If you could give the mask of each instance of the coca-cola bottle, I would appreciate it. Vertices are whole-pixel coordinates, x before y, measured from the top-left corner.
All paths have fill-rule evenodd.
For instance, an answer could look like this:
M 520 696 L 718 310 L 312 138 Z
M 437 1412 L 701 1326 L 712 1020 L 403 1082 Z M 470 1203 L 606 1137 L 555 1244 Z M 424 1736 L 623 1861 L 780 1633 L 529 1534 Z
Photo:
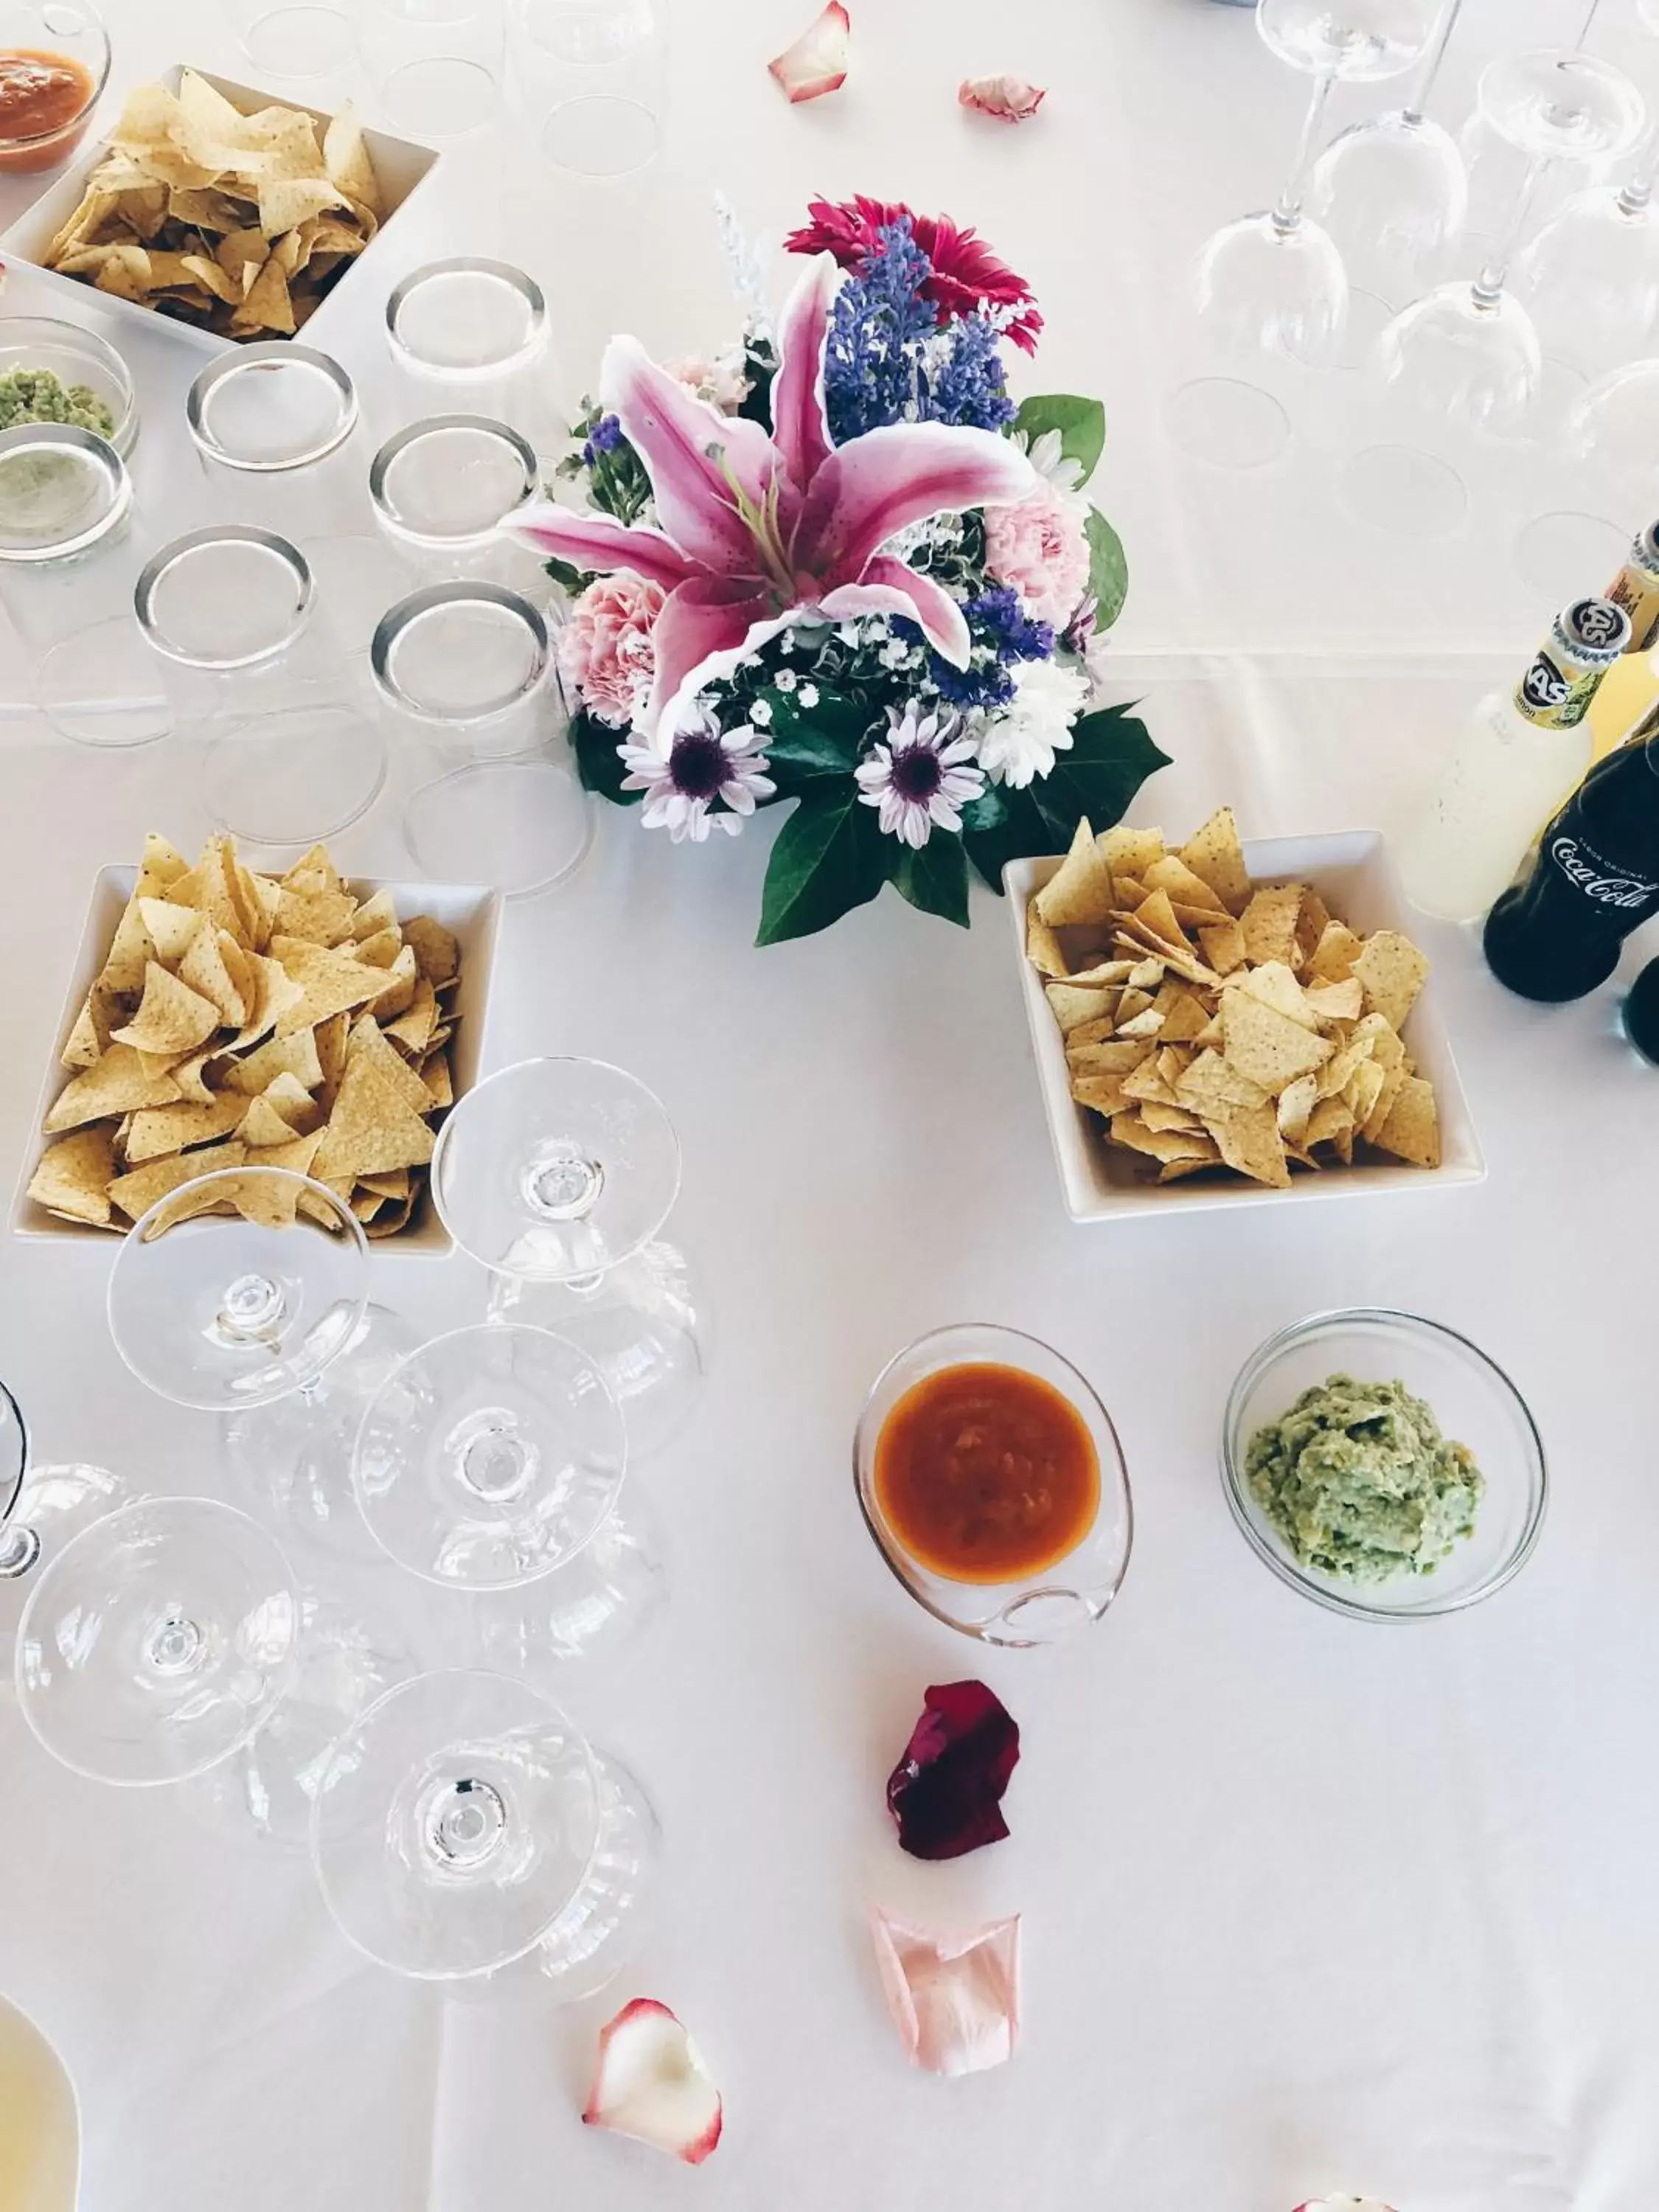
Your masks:
M 1623 1011 L 1623 1024 L 1631 1043 L 1650 1062 L 1659 1066 L 1659 957 L 1650 962 L 1640 971 L 1626 1000 Z
M 1483 942 L 1487 963 L 1500 981 L 1522 997 L 1556 1004 L 1584 996 L 1613 974 L 1625 938 L 1659 909 L 1659 733 L 1619 747 L 1598 763 L 1547 826 L 1527 876 L 1498 899 L 1486 919 Z

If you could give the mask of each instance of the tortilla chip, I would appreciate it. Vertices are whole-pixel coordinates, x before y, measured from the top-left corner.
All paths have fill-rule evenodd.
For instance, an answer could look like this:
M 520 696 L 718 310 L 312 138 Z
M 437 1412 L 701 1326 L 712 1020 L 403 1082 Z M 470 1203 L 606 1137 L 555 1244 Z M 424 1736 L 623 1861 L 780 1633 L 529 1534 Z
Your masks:
M 350 892 L 342 889 L 296 890 L 284 885 L 278 885 L 273 933 L 329 946 L 337 946 L 352 935 L 351 924 L 356 904 Z
M 1110 1132 L 1114 1141 L 1164 1163 L 1212 1159 L 1214 1149 L 1204 1133 L 1154 1130 L 1146 1126 L 1137 1113 L 1124 1113 L 1114 1117 Z
M 1156 1051 L 1152 1051 L 1145 1060 L 1123 1077 L 1126 1098 L 1173 1106 L 1177 1101 L 1166 1073 L 1159 1065 Z
M 1232 988 L 1252 995 L 1310 1030 L 1317 1027 L 1316 1017 L 1308 1005 L 1302 987 L 1288 965 L 1275 960 L 1263 964 L 1235 979 Z
M 1201 1133 L 1203 1126 L 1199 1119 L 1181 1108 L 1148 1100 L 1141 1103 L 1139 1110 L 1141 1121 L 1147 1129 L 1158 1133 L 1178 1132 L 1188 1133 Z
M 383 1024 L 403 1014 L 412 1006 L 418 974 L 413 947 L 404 946 L 389 969 L 381 972 L 381 987 L 373 1000 L 374 1012 Z
M 134 1115 L 125 1143 L 125 1164 L 131 1170 L 149 1160 L 178 1153 L 187 1147 L 222 1138 L 235 1128 L 241 1117 L 244 1101 L 234 1097 L 215 1097 L 206 1104 L 188 1101 L 141 1110 Z
M 136 892 L 122 913 L 96 986 L 106 994 L 137 994 L 143 992 L 148 964 L 155 957 L 155 948 L 143 919 L 141 902 Z
M 1111 872 L 1096 841 L 1086 817 L 1079 821 L 1069 852 L 1054 877 L 1036 895 L 1035 902 L 1040 917 L 1052 927 L 1067 925 L 1104 924 L 1112 910 Z
M 135 1222 L 162 1198 L 185 1183 L 228 1167 L 240 1165 L 246 1150 L 239 1141 L 233 1140 L 157 1159 L 110 1182 L 108 1194 L 112 1204 Z
M 1163 890 L 1177 908 L 1183 904 L 1203 914 L 1222 919 L 1229 918 L 1225 903 L 1213 888 L 1177 856 L 1167 855 L 1150 866 L 1144 878 L 1149 891 Z
M 1255 890 L 1244 910 L 1242 919 L 1247 958 L 1254 966 L 1276 961 L 1290 966 L 1295 950 L 1295 932 L 1304 887 L 1297 884 Z
M 1242 915 L 1251 899 L 1252 887 L 1231 808 L 1225 806 L 1218 809 L 1179 851 L 1178 857 L 1185 867 L 1210 887 L 1231 915 Z
M 1280 1133 L 1290 1142 L 1298 1144 L 1304 1142 L 1313 1111 L 1318 1103 L 1316 1076 L 1310 1073 L 1297 1079 L 1284 1088 L 1279 1097 L 1277 1115 Z
M 326 174 L 355 204 L 378 216 L 384 212 L 384 203 L 377 177 L 353 103 L 344 100 L 326 125 L 321 150 Z
M 1094 963 L 1087 968 L 1074 970 L 1063 979 L 1076 988 L 1104 987 L 1133 981 L 1137 964 L 1125 959 L 1103 959 Z
M 1385 929 L 1370 935 L 1353 963 L 1352 973 L 1361 983 L 1366 1012 L 1380 1012 L 1396 1032 L 1402 1029 L 1420 991 L 1428 970 L 1428 961 L 1417 946 L 1400 933 Z
M 453 1102 L 453 1076 L 446 1054 L 441 1050 L 427 1058 L 420 1068 L 422 1079 L 435 1108 L 447 1109 Z
M 1294 964 L 1304 966 L 1321 942 L 1332 918 L 1322 897 L 1316 888 L 1305 885 L 1296 927 L 1296 944 L 1301 959 Z
M 274 934 L 270 941 L 270 953 L 289 981 L 299 986 L 301 996 L 277 1017 L 275 1033 L 279 1039 L 374 999 L 386 985 L 385 973 L 365 968 L 348 952 Z
M 1207 1025 L 1210 1017 L 1206 1006 L 1194 990 L 1176 981 L 1165 981 L 1154 1005 L 1164 1018 L 1162 1035 L 1166 1042 L 1188 1042 L 1200 1035 Z
M 1097 1019 L 1115 1012 L 1116 994 L 1103 988 L 1080 988 L 1064 983 L 1050 983 L 1045 987 L 1047 999 L 1062 1034 L 1067 1033 L 1085 1022 Z
M 1068 963 L 1054 931 L 1042 919 L 1034 898 L 1028 906 L 1026 921 L 1026 956 L 1042 975 L 1055 979 L 1064 978 L 1068 973 Z M 388 932 L 395 939 L 396 932 Z
M 1124 1110 L 1130 1103 L 1125 1096 L 1122 1075 L 1108 1072 L 1075 1073 L 1071 1080 L 1070 1091 L 1073 1101 L 1109 1118 Z
M 364 1057 L 377 1065 L 385 1081 L 410 1110 L 422 1115 L 429 1110 L 429 1094 L 419 1073 L 407 1063 L 388 1042 L 372 1015 L 362 1017 L 352 1031 L 347 1058 L 348 1067 Z
M 1314 1071 L 1333 1054 L 1332 1043 L 1243 989 L 1231 989 L 1223 999 L 1220 1015 L 1226 1060 L 1236 1070 L 1249 1076 L 1274 1097 L 1298 1076 Z
M 120 1005 L 116 997 L 94 982 L 83 1004 L 59 1056 L 61 1065 L 75 1070 L 93 1066 L 108 1048 L 112 1024 L 120 1014 Z
M 242 1142 L 252 1150 L 287 1145 L 300 1133 L 268 1094 L 246 1100 L 238 1097 L 234 1103 L 242 1110 L 237 1133 Z
M 110 1129 L 100 1126 L 82 1129 L 46 1149 L 27 1186 L 27 1196 L 56 1214 L 97 1226 L 109 1225 L 112 1208 L 106 1188 L 115 1173 L 112 1138 Z
M 232 314 L 232 333 L 250 336 L 258 333 L 293 336 L 296 327 L 288 281 L 281 266 L 274 258 L 268 258 L 248 289 L 245 298 Z
M 112 1040 L 154 1056 L 174 1058 L 186 1054 L 209 1037 L 220 1026 L 218 1012 L 212 1003 L 153 959 L 147 964 L 143 997 L 137 1012 L 129 1023 L 112 1032 Z
M 1357 933 L 1334 920 L 1325 927 L 1307 965 L 1311 977 L 1331 981 L 1342 981 L 1351 974 L 1352 963 L 1363 949 L 1364 941 Z
M 1289 1188 L 1291 1176 L 1274 1108 L 1269 1103 L 1206 1124 L 1222 1158 L 1229 1166 L 1254 1180 L 1275 1188 Z
M 1128 876 L 1144 879 L 1146 872 L 1164 855 L 1165 847 L 1162 831 L 1155 828 L 1138 830 L 1120 823 L 1102 833 L 1099 842 L 1103 858 L 1113 876 Z
M 410 1006 L 394 1020 L 383 1024 L 385 1034 L 416 1059 L 422 1054 L 437 1024 L 438 1006 L 431 984 L 423 976 L 417 976 Z
M 1137 908 L 1130 920 L 1154 942 L 1179 950 L 1190 950 L 1188 939 L 1174 914 L 1168 896 L 1161 890 L 1150 890 L 1147 896 Z
M 176 969 L 203 928 L 204 919 L 199 909 L 156 896 L 139 896 L 135 893 L 143 921 L 155 949 L 155 957 L 169 968 Z
M 1351 976 L 1340 982 L 1315 983 L 1306 991 L 1306 1005 L 1321 1022 L 1340 1021 L 1358 1021 L 1362 1012 L 1363 989 L 1358 979 Z
M 349 1061 L 314 1167 L 319 1177 L 356 1177 L 402 1167 L 424 1165 L 430 1160 L 434 1141 L 431 1129 L 393 1086 L 382 1063 L 371 1053 L 363 1051 Z
M 1264 1107 L 1271 1096 L 1265 1087 L 1232 1066 L 1216 1050 L 1206 1049 L 1184 1071 L 1173 1085 L 1175 1101 L 1206 1121 Z
M 308 1093 L 320 1085 L 324 1079 L 314 1031 L 307 1028 L 284 1039 L 272 1039 L 227 1068 L 224 1082 L 225 1090 L 247 1097 L 258 1096 L 274 1079 L 284 1073 L 292 1074 Z

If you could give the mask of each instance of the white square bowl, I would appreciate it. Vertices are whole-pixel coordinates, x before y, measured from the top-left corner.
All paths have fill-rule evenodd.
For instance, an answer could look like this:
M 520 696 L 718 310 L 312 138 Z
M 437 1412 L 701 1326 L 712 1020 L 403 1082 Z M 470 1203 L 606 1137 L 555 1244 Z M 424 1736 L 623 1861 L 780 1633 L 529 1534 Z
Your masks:
M 455 1102 L 465 1097 L 478 1079 L 502 900 L 499 891 L 476 887 L 358 879 L 349 882 L 360 903 L 383 890 L 392 893 L 400 920 L 427 913 L 456 935 L 460 949 L 460 987 L 455 997 L 458 1024 L 452 1045 L 451 1068 Z M 103 967 L 118 922 L 133 891 L 137 871 L 131 866 L 108 866 L 99 871 L 13 1201 L 9 1224 L 13 1234 L 27 1239 L 111 1242 L 110 1231 L 63 1219 L 27 1197 L 27 1186 L 48 1145 L 42 1128 L 47 1114 L 74 1074 L 59 1058 L 91 985 Z M 428 1187 L 408 1226 L 393 1238 L 370 1243 L 369 1251 L 441 1256 L 453 1249 L 453 1241 L 439 1219 Z
M 54 238 L 81 202 L 91 170 L 108 149 L 102 140 L 76 161 L 0 235 L 0 260 L 27 265 L 66 297 L 107 307 L 120 319 L 138 319 L 143 325 L 171 331 L 187 345 L 212 358 L 235 349 L 240 342 L 104 291 L 81 278 L 44 267 L 45 257 Z M 397 215 L 430 174 L 440 156 L 434 149 L 365 126 L 362 137 L 381 188 L 384 214 L 375 237 L 345 269 L 297 335 L 299 343 L 326 349 L 340 295 L 352 286 L 362 261 L 375 254 Z M 319 124 L 327 124 L 329 115 L 283 94 L 267 93 L 202 70 L 196 73 L 245 113 L 274 103 L 311 115 Z M 179 63 L 164 73 L 161 82 L 175 94 L 185 65 Z
M 1135 1154 L 1109 1143 L 1101 1118 L 1071 1098 L 1063 1039 L 1024 946 L 1028 900 L 1060 869 L 1061 856 L 1013 860 L 1004 869 L 1004 880 L 1042 1095 L 1067 1212 L 1078 1223 L 1097 1223 L 1140 1214 L 1272 1203 L 1284 1205 L 1477 1183 L 1486 1170 L 1431 979 L 1424 986 L 1402 1033 L 1409 1051 L 1437 1094 L 1443 1162 L 1437 1170 L 1375 1161 L 1296 1175 L 1286 1190 L 1243 1179 L 1185 1178 L 1166 1184 L 1144 1182 L 1135 1170 Z M 1411 933 L 1404 901 L 1379 831 L 1358 831 L 1248 842 L 1243 849 L 1251 878 L 1258 884 L 1295 880 L 1316 888 L 1334 915 L 1363 935 L 1387 927 Z

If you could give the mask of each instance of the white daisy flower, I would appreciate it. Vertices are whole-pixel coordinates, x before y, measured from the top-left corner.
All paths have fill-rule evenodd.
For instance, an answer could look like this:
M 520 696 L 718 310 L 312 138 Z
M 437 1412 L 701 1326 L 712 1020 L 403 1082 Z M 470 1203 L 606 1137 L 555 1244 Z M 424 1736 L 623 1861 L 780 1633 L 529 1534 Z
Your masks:
M 772 797 L 777 787 L 765 773 L 769 763 L 761 750 L 766 733 L 750 726 L 722 732 L 711 708 L 699 702 L 664 750 L 659 743 L 621 744 L 617 752 L 628 771 L 623 788 L 645 792 L 641 817 L 645 827 L 665 826 L 672 841 L 704 842 L 713 828 L 736 836 L 759 799 Z M 727 811 L 709 811 L 716 797 Z
M 1079 492 L 1083 480 L 1082 464 L 1074 458 L 1064 456 L 1062 434 L 1053 428 L 1030 441 L 1025 433 L 1017 434 L 1015 441 L 1024 447 L 1034 468 L 1060 491 L 1071 495 Z
M 957 834 L 962 828 L 960 808 L 982 794 L 985 775 L 974 763 L 975 743 L 963 735 L 961 717 L 941 708 L 923 715 L 913 700 L 902 710 L 889 709 L 890 726 L 886 738 L 875 744 L 854 773 L 862 802 L 878 808 L 880 829 L 916 850 L 926 844 L 934 827 Z
M 1012 700 L 997 712 L 979 738 L 979 762 L 994 781 L 1019 789 L 1053 772 L 1056 753 L 1073 746 L 1072 724 L 1087 704 L 1091 690 L 1090 678 L 1083 670 L 1057 660 L 1036 660 L 1019 663 L 1012 671 L 1016 690 Z
M 820 696 L 818 686 L 809 681 L 801 685 L 799 694 L 799 703 L 803 709 L 809 712 L 816 708 L 819 702 Z

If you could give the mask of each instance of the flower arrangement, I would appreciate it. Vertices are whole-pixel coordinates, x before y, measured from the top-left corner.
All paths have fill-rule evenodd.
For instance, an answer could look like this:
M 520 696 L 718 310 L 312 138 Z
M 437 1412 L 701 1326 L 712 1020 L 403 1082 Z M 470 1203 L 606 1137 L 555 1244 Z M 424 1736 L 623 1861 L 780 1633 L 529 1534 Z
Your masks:
M 1119 615 L 1127 578 L 1118 537 L 1083 494 L 1105 440 L 1100 402 L 1062 394 L 1014 401 L 1006 388 L 1007 349 L 1034 353 L 1043 325 L 1030 288 L 969 229 L 862 197 L 842 205 L 819 201 L 785 246 L 805 263 L 774 331 L 758 310 L 729 356 L 658 365 L 631 337 L 613 337 L 562 474 L 581 488 L 582 506 L 542 501 L 515 523 L 573 599 L 558 653 L 584 783 L 678 840 L 737 834 L 760 809 L 793 803 L 769 856 L 759 935 L 763 945 L 821 929 L 890 883 L 912 905 L 967 926 L 969 866 L 995 890 L 1010 858 L 1067 848 L 1079 817 L 1109 825 L 1164 758 L 1138 720 L 1115 706 L 1091 711 L 1088 648 Z

